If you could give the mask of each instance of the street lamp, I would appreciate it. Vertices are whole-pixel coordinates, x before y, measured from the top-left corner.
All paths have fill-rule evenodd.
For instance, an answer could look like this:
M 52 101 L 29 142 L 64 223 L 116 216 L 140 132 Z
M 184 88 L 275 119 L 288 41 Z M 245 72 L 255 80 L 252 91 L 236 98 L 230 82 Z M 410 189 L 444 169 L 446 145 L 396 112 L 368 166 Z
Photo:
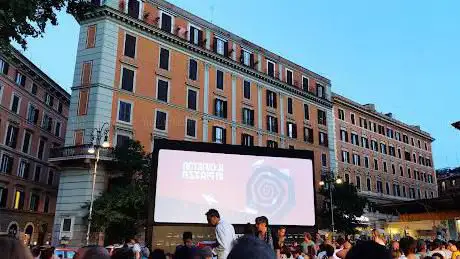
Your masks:
M 106 122 L 99 128 L 94 128 L 91 134 L 91 142 L 92 146 L 88 149 L 88 153 L 95 154 L 95 163 L 93 172 L 91 197 L 88 221 L 88 226 L 86 238 L 86 244 L 89 245 L 90 234 L 91 228 L 92 216 L 94 197 L 95 185 L 97 172 L 97 168 L 101 146 L 103 148 L 108 148 L 110 145 L 108 141 L 109 124 Z
M 336 179 L 331 171 L 331 173 L 330 173 L 325 175 L 325 177 L 321 182 L 320 180 L 319 185 L 323 187 L 327 184 L 329 191 L 330 200 L 331 212 L 331 223 L 332 235 L 333 235 L 335 231 L 334 220 L 333 198 L 333 192 L 332 194 L 333 189 L 337 183 L 339 185 L 343 183 L 342 179 L 338 177 Z
M 451 125 L 457 129 L 460 130 L 460 121 L 458 121 L 451 124 Z

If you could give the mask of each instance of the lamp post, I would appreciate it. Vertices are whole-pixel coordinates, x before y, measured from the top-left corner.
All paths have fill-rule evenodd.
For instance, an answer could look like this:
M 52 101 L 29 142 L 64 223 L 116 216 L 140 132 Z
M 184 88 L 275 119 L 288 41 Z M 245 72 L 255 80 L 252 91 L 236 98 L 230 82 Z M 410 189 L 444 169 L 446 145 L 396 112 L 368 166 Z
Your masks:
M 327 184 L 329 191 L 330 200 L 331 212 L 331 224 L 332 234 L 333 236 L 335 232 L 334 217 L 333 198 L 333 192 L 332 192 L 335 185 L 336 184 L 342 184 L 342 179 L 340 178 L 335 178 L 332 173 L 328 174 L 327 174 L 324 179 L 319 182 L 319 185 L 324 187 Z
M 92 146 L 88 149 L 88 153 L 95 154 L 95 160 L 94 169 L 92 175 L 92 189 L 91 196 L 89 213 L 88 220 L 88 225 L 86 239 L 86 244 L 89 245 L 90 233 L 91 229 L 92 217 L 93 206 L 94 200 L 94 195 L 96 179 L 97 171 L 97 166 L 99 161 L 100 149 L 109 147 L 108 136 L 109 129 L 109 125 L 106 121 L 100 128 L 94 128 L 91 134 L 91 142 Z

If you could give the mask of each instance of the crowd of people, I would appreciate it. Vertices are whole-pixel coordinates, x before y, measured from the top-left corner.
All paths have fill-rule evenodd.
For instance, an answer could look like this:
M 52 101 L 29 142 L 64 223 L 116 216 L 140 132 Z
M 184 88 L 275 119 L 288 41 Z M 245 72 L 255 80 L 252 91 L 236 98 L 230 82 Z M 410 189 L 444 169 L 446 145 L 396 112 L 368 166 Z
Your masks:
M 302 240 L 286 242 L 287 227 L 278 227 L 276 233 L 270 229 L 268 218 L 264 216 L 256 217 L 254 224 L 249 223 L 245 226 L 243 235 L 237 238 L 234 228 L 231 224 L 221 219 L 219 212 L 211 208 L 206 214 L 208 223 L 215 228 L 216 242 L 205 246 L 196 246 L 193 241 L 193 234 L 189 232 L 183 232 L 183 244 L 176 247 L 174 254 L 166 253 L 160 249 L 156 249 L 151 252 L 145 247 L 140 246 L 136 239 L 127 238 L 123 246 L 112 251 L 100 246 L 86 246 L 78 249 L 72 259 L 216 259 L 340 259 L 456 259 L 460 259 L 459 242 L 437 239 L 433 241 L 417 240 L 409 236 L 396 240 L 388 241 L 383 229 L 373 229 L 371 238 L 364 238 L 353 240 L 339 236 L 331 240 L 323 237 L 318 233 L 313 236 L 309 233 L 304 233 Z M 8 237 L 0 237 L 0 244 L 1 258 L 10 259 L 60 259 L 54 253 L 54 249 L 35 247 L 28 249 L 18 240 Z

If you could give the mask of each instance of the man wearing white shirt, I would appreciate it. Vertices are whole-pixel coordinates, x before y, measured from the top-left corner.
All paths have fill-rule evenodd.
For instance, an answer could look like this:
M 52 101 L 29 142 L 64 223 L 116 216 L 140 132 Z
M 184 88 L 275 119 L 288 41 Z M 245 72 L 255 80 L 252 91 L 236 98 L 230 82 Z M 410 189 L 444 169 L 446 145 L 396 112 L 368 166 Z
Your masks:
M 220 219 L 220 216 L 218 211 L 214 209 L 210 209 L 206 214 L 207 220 L 209 224 L 215 227 L 215 233 L 218 243 L 215 249 L 216 254 L 218 259 L 226 259 L 232 248 L 236 237 L 234 228 L 231 224 L 224 221 Z

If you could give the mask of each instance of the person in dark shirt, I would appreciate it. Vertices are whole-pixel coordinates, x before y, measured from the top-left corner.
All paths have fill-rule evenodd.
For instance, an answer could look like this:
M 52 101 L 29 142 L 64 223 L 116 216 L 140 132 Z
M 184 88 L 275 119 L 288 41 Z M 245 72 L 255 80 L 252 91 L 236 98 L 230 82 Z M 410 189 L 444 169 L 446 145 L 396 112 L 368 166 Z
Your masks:
M 274 236 L 273 241 L 274 248 L 277 258 L 280 258 L 281 256 L 282 251 L 284 251 L 285 244 L 286 228 L 287 227 L 281 226 L 278 230 L 276 235 Z
M 271 231 L 269 227 L 267 226 L 269 225 L 267 217 L 263 216 L 260 216 L 255 219 L 256 226 L 257 230 L 257 234 L 256 232 L 257 237 L 265 242 L 270 248 L 274 250 L 274 244 Z
M 376 242 L 370 241 L 365 241 L 358 243 L 353 247 L 350 250 L 347 254 L 345 259 L 370 259 L 368 258 L 377 259 L 391 259 L 392 257 L 390 250 Z
M 196 248 L 193 244 L 193 236 L 192 232 L 184 232 L 183 235 L 183 239 L 184 245 L 179 245 L 181 246 L 176 247 L 175 255 L 174 259 L 193 259 L 194 255 L 196 252 Z

